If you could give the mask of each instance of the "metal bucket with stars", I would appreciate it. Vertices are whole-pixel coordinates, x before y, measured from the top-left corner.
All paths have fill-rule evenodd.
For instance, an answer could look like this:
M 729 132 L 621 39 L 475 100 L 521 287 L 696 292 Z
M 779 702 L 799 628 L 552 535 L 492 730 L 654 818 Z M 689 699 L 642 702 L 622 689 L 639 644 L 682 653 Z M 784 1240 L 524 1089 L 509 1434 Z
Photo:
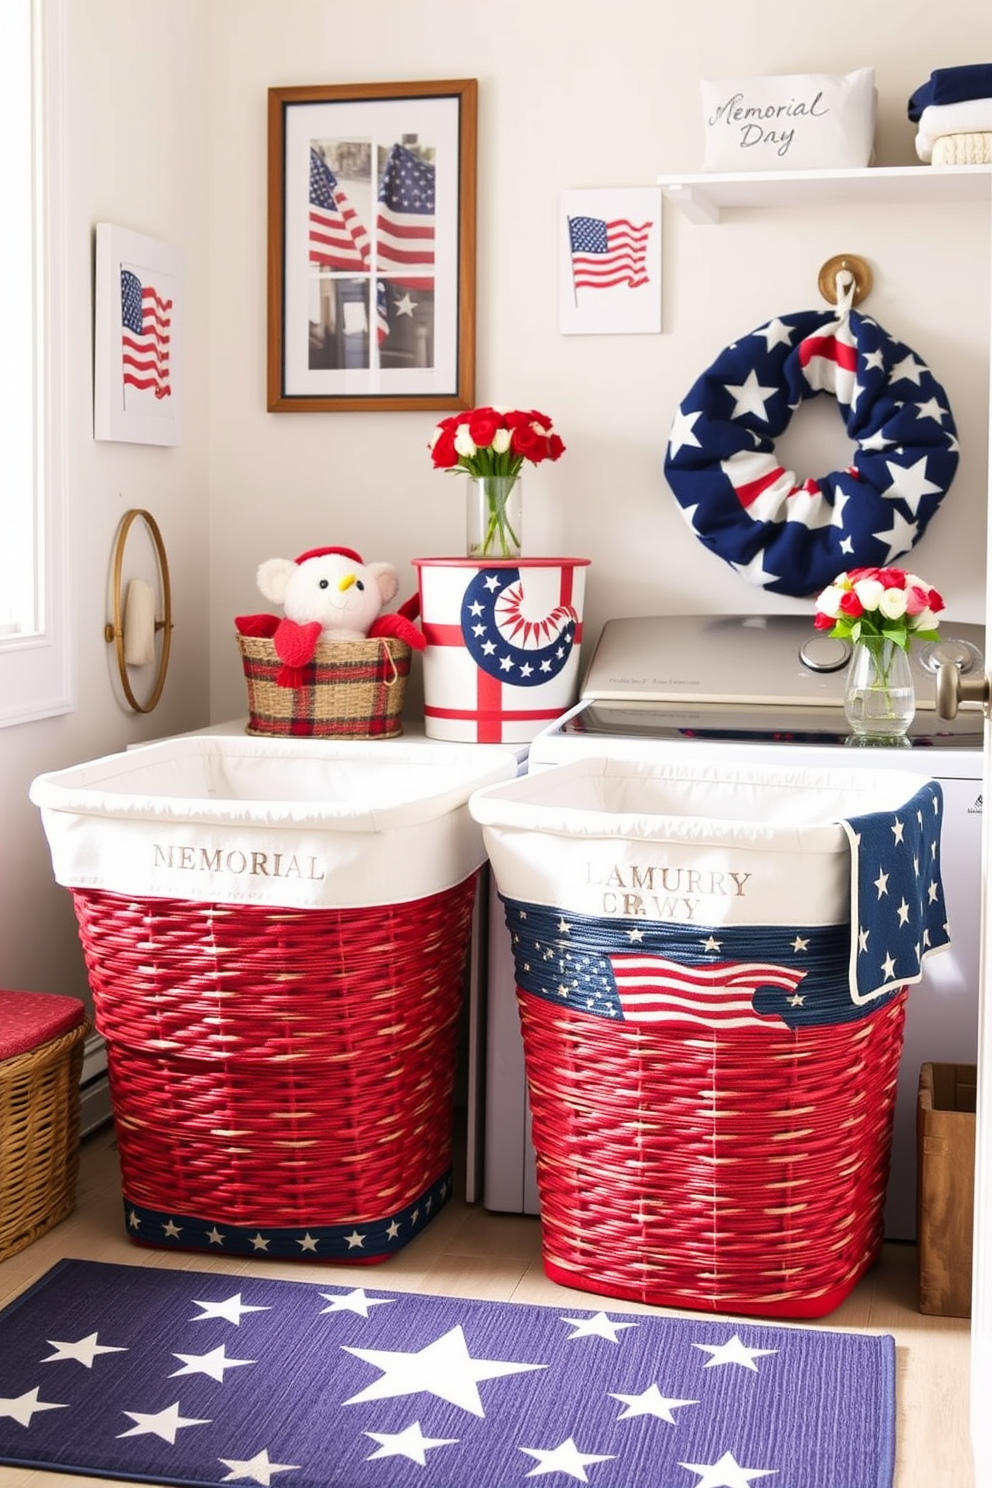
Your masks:
M 423 656 L 425 732 L 429 738 L 458 742 L 527 743 L 576 701 L 586 568 L 591 560 L 583 558 L 538 557 L 506 559 L 426 558 L 413 560 L 418 570 L 421 623 L 427 643 Z

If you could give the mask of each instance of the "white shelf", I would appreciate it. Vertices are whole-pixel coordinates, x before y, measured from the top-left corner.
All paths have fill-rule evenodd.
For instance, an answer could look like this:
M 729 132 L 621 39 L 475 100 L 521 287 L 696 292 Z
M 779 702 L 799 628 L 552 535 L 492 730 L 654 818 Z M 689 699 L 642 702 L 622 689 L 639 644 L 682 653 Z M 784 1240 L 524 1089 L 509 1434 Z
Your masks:
M 656 178 L 666 197 L 679 207 L 687 218 L 698 223 L 719 224 L 724 209 L 817 206 L 919 204 L 933 205 L 992 201 L 992 166 L 958 166 L 936 167 L 922 165 L 909 167 L 867 168 L 861 170 L 664 175 Z

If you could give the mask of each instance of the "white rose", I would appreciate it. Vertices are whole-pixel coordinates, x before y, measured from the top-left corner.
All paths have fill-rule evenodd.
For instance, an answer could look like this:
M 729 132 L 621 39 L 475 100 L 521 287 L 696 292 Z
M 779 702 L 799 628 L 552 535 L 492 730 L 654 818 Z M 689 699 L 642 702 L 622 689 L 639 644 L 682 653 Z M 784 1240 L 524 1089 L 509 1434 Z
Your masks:
M 879 581 L 871 579 L 861 579 L 854 586 L 854 592 L 861 603 L 865 611 L 873 611 L 878 610 L 882 596 L 885 591 L 882 585 Z
M 907 603 L 907 595 L 905 590 L 896 588 L 886 588 L 882 593 L 877 606 L 884 617 L 895 620 L 903 617 L 906 611 Z
M 511 429 L 503 428 L 496 429 L 492 443 L 492 449 L 497 453 L 504 453 L 509 449 L 512 435 Z
M 468 424 L 458 424 L 454 440 L 454 447 L 459 456 L 472 457 L 477 453 L 477 447 L 470 434 Z
M 834 585 L 825 588 L 817 598 L 815 604 L 816 609 L 832 618 L 836 619 L 840 613 L 840 607 L 841 601 L 846 591 Z
M 928 608 L 911 617 L 910 626 L 913 630 L 928 630 L 935 629 L 938 624 L 938 620 L 933 611 Z

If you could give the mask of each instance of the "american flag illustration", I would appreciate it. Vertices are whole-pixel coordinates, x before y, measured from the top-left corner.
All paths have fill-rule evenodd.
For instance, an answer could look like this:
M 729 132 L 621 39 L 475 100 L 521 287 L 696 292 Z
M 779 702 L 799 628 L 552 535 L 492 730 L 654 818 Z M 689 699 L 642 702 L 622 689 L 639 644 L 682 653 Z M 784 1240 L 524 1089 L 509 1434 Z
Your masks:
M 153 284 L 127 269 L 121 268 L 122 355 L 122 374 L 124 386 L 153 392 L 157 399 L 171 397 L 170 369 L 171 316 L 173 301 L 160 295 Z
M 241 1274 L 64 1260 L 0 1315 L 0 1462 L 139 1482 L 301 1488 L 525 1488 L 536 1479 L 606 1488 L 743 1488 L 758 1481 L 798 1488 L 823 1488 L 827 1450 L 830 1482 L 844 1488 L 887 1488 L 894 1458 L 895 1344 L 890 1335 L 650 1314 L 575 1304 L 573 1292 L 558 1306 L 492 1302 L 390 1291 L 329 1274 L 296 1281 Z
M 665 476 L 686 520 L 702 543 L 749 581 L 776 593 L 806 596 L 827 585 L 838 572 L 857 565 L 887 566 L 919 542 L 952 481 L 960 458 L 955 424 L 946 394 L 924 362 L 870 318 L 853 311 L 827 310 L 778 316 L 728 346 L 691 387 L 672 420 L 665 460 Z M 823 392 L 834 395 L 848 434 L 857 446 L 851 465 L 817 477 L 801 476 L 783 467 L 774 448 L 801 403 Z
M 649 281 L 646 263 L 646 252 L 651 229 L 651 223 L 635 224 L 624 218 L 609 220 L 587 216 L 576 216 L 568 219 L 573 279 L 575 287 L 600 289 L 621 286 L 637 288 Z
M 733 1027 L 806 1027 L 855 1021 L 921 977 L 925 958 L 951 943 L 938 858 L 943 797 L 939 782 L 928 781 L 897 810 L 880 811 L 839 823 L 851 842 L 851 917 L 833 925 L 774 924 L 712 925 L 688 918 L 692 901 L 684 888 L 694 873 L 687 866 L 659 866 L 653 876 L 657 889 L 644 895 L 643 916 L 594 914 L 518 900 L 505 893 L 497 877 L 514 954 L 517 984 L 525 991 L 571 1011 L 621 1021 Z M 663 859 L 664 843 L 653 849 Z M 803 871 L 799 857 L 793 871 Z
M 390 151 L 383 171 L 378 194 L 377 231 L 377 257 L 380 270 L 406 288 L 428 291 L 434 289 L 436 184 L 435 166 L 399 144 L 394 144 Z
M 317 152 L 311 146 L 309 184 L 309 261 L 318 266 L 344 272 L 368 272 L 370 247 L 368 235 L 337 178 Z

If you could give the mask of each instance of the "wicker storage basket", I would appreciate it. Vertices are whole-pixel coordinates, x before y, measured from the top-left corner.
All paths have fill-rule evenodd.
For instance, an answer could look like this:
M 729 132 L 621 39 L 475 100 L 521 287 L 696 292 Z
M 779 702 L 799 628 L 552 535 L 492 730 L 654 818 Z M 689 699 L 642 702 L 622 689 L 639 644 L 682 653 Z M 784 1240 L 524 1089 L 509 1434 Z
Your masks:
M 66 1218 L 74 1208 L 79 1163 L 80 1085 L 84 1041 L 90 1029 L 81 1001 L 56 994 L 0 991 L 0 1261 L 17 1253 Z
M 318 643 L 314 660 L 303 668 L 304 684 L 295 688 L 281 687 L 275 679 L 281 667 L 271 639 L 237 635 L 248 692 L 249 718 L 246 732 L 255 735 L 364 739 L 397 737 L 402 734 L 402 713 L 412 653 L 408 643 L 389 636 L 361 641 Z
M 479 791 L 470 804 L 485 839 L 511 931 L 536 1158 L 545 1271 L 564 1285 L 664 1306 L 765 1316 L 816 1317 L 835 1309 L 879 1254 L 907 983 L 918 978 L 923 904 L 932 883 L 936 916 L 945 919 L 939 883 L 939 785 L 901 772 L 765 770 L 588 759 Z M 862 956 L 865 873 L 875 903 L 880 861 L 888 866 L 892 924 L 905 893 L 905 939 L 884 931 L 899 974 L 866 986 L 884 956 Z M 935 864 L 921 879 L 913 861 Z
M 456 1038 L 482 841 L 466 805 L 474 787 L 512 776 L 517 762 L 507 751 L 409 744 L 340 743 L 201 736 L 155 744 L 35 780 L 31 788 L 49 837 L 57 878 L 71 889 L 100 1032 L 106 1040 L 128 1233 L 135 1242 L 219 1254 L 368 1263 L 387 1259 L 423 1229 L 451 1193 Z

